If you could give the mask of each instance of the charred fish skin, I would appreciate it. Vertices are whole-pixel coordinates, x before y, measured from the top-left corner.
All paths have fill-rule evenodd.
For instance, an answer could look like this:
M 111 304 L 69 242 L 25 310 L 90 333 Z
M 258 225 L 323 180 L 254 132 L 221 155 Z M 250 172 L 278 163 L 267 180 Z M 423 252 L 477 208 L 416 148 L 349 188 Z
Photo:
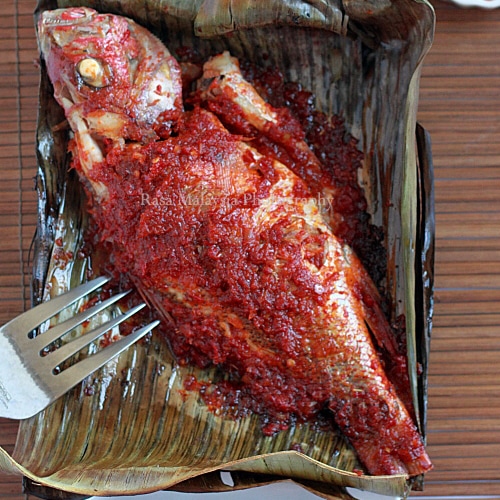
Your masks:
M 371 474 L 418 474 L 432 468 L 418 430 L 385 374 L 366 324 L 368 313 L 358 285 L 365 277 L 327 224 L 308 185 L 281 162 L 260 153 L 228 131 L 212 112 L 196 107 L 190 112 L 183 111 L 181 71 L 175 59 L 155 37 L 129 19 L 78 7 L 43 13 L 39 27 L 39 43 L 56 98 L 64 109 L 74 136 L 72 147 L 73 163 L 90 195 L 90 210 L 104 240 L 112 246 L 114 263 L 120 272 L 126 272 L 162 313 L 176 324 L 170 342 L 179 361 L 203 365 L 214 364 L 233 372 L 270 413 L 308 417 L 329 406 L 337 424 L 346 435 Z M 281 389 L 279 399 L 269 389 L 271 383 Z

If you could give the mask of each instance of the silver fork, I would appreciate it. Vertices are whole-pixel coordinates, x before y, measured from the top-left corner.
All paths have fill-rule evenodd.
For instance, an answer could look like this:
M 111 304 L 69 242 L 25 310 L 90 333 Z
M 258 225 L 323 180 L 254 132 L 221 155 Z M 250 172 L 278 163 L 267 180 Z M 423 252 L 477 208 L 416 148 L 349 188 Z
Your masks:
M 108 346 L 68 367 L 60 369 L 62 363 L 105 333 L 137 313 L 146 304 L 141 304 L 115 317 L 98 327 L 55 349 L 52 344 L 67 333 L 124 297 L 128 292 L 119 293 L 50 328 L 41 334 L 32 337 L 30 333 L 53 316 L 106 283 L 110 278 L 100 277 L 73 289 L 33 308 L 15 318 L 0 328 L 0 417 L 16 419 L 24 419 L 35 415 L 84 379 L 152 330 L 160 321 L 155 321 L 112 343 Z

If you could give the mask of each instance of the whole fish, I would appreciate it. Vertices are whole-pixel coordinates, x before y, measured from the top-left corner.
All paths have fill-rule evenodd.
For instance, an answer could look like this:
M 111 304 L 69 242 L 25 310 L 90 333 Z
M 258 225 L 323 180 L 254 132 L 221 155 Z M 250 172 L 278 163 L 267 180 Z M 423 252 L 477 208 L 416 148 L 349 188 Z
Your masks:
M 386 375 L 376 347 L 398 357 L 391 329 L 382 313 L 376 289 L 352 251 L 334 235 L 335 224 L 317 203 L 318 185 L 313 185 L 272 156 L 253 148 L 250 142 L 229 131 L 203 102 L 184 110 L 181 68 L 165 46 L 145 29 L 128 19 L 82 7 L 43 12 L 38 28 L 39 44 L 54 90 L 54 96 L 64 110 L 73 135 L 70 148 L 74 163 L 89 196 L 89 210 L 115 269 L 130 276 L 138 288 L 163 315 L 170 328 L 169 343 L 179 363 L 221 367 L 257 401 L 261 411 L 275 421 L 308 420 L 327 408 L 370 473 L 418 475 L 432 468 L 421 437 L 410 414 Z M 253 87 L 241 79 L 230 89 L 209 85 L 234 70 L 235 61 L 225 54 L 206 63 L 200 100 L 209 102 L 220 93 L 239 103 L 257 98 Z M 258 103 L 241 116 L 257 124 L 273 121 L 272 109 Z M 318 161 L 304 143 L 297 140 L 289 145 L 314 173 Z M 282 140 L 276 127 L 270 131 L 276 141 Z M 377 346 L 373 342 L 367 323 L 373 332 Z

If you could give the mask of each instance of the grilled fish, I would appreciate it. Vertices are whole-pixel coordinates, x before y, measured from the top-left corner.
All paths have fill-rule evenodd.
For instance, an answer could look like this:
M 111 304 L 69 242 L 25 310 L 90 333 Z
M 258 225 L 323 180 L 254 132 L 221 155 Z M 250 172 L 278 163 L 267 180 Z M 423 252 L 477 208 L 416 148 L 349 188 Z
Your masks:
M 179 363 L 222 367 L 255 399 L 262 411 L 277 421 L 292 417 L 308 420 L 327 408 L 371 474 L 421 474 L 432 467 L 414 420 L 385 373 L 377 349 L 398 357 L 391 330 L 380 308 L 376 289 L 351 249 L 335 235 L 335 218 L 318 205 L 316 195 L 322 188 L 226 128 L 223 118 L 200 104 L 184 109 L 181 68 L 165 46 L 145 29 L 128 19 L 82 7 L 43 12 L 38 28 L 39 44 L 56 99 L 63 108 L 72 133 L 71 147 L 72 161 L 88 194 L 90 212 L 115 269 L 128 275 L 170 325 L 169 343 Z M 223 80 L 223 72 L 235 62 L 223 54 L 205 64 L 203 99 L 207 102 L 227 90 L 209 85 Z M 261 102 L 244 117 L 258 127 L 273 119 L 271 109 Z M 296 141 L 290 147 L 307 162 L 306 172 L 316 170 L 318 161 L 304 142 Z M 249 83 L 240 79 L 231 90 L 237 102 L 257 95 Z M 271 130 L 275 140 L 280 141 L 279 130 Z

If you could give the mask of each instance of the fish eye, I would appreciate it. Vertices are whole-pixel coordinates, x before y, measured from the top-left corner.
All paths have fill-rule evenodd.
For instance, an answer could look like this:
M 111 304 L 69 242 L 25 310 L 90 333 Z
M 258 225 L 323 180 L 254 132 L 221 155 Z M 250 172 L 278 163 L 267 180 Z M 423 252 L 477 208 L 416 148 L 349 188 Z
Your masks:
M 110 72 L 108 66 L 98 59 L 87 57 L 79 62 L 76 67 L 76 71 L 83 81 L 86 84 L 92 87 L 99 88 L 105 87 L 109 84 L 110 76 Z

